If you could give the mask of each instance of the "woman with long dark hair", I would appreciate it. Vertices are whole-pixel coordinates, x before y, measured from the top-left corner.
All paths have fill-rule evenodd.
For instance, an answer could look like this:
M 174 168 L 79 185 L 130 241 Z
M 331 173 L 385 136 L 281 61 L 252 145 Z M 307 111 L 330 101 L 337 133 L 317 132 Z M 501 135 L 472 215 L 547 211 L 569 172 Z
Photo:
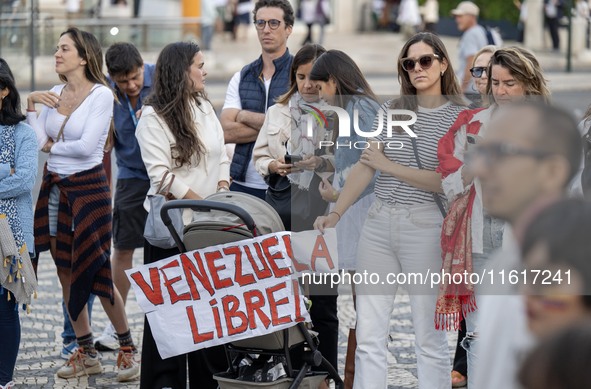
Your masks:
M 445 47 L 440 39 L 431 33 L 418 33 L 405 43 L 398 58 L 398 75 L 401 86 L 401 98 L 389 101 L 382 106 L 381 120 L 375 120 L 372 147 L 364 151 L 359 162 L 354 165 L 333 210 L 327 216 L 318 218 L 314 226 L 320 230 L 337 225 L 342 216 L 371 182 L 376 172 L 375 193 L 376 199 L 370 208 L 359 240 L 357 271 L 384 277 L 389 274 L 407 276 L 412 273 L 438 272 L 441 266 L 440 234 L 443 217 L 440 211 L 441 176 L 434 171 L 437 166 L 437 142 L 447 131 L 463 107 L 464 102 Z M 383 388 L 387 386 L 387 339 L 397 286 L 381 278 L 382 283 L 357 285 L 357 336 L 355 388 Z M 433 322 L 437 292 L 419 285 L 408 285 L 415 337 L 419 388 L 432 389 L 448 389 L 451 385 L 449 352 L 445 333 L 436 331 Z M 379 128 L 394 117 L 401 122 L 416 115 L 416 121 L 408 128 L 394 127 L 390 133 Z M 392 109 L 407 111 L 404 115 L 399 111 L 392 113 Z M 418 138 L 410 137 L 409 130 Z
M 318 58 L 309 77 L 316 83 L 321 99 L 326 103 L 345 111 L 350 122 L 349 126 L 350 136 L 344 136 L 340 131 L 341 118 L 335 115 L 330 149 L 334 154 L 332 161 L 334 173 L 332 184 L 325 177 L 319 188 L 323 198 L 331 204 L 330 211 L 334 210 L 335 204 L 339 198 L 342 190 L 350 176 L 352 167 L 359 161 L 364 146 L 354 146 L 364 143 L 365 137 L 357 133 L 357 129 L 366 133 L 370 130 L 379 109 L 377 98 L 356 63 L 344 52 L 337 50 L 330 50 Z M 341 217 L 343 221 L 336 226 L 339 267 L 352 273 L 356 270 L 358 244 L 368 210 L 374 200 L 374 186 L 372 181 L 356 199 L 354 203 Z M 345 385 L 350 388 L 353 383 L 355 372 L 354 354 L 355 346 L 355 327 L 349 331 L 345 370 Z M 334 297 L 334 313 L 336 317 L 336 290 L 333 296 L 326 296 L 327 299 Z M 353 285 L 353 297 L 355 305 L 355 289 Z M 335 332 L 339 328 L 335 325 Z
M 328 155 L 322 155 L 319 145 L 326 135 L 326 129 L 316 121 L 312 121 L 313 137 L 308 137 L 308 124 L 312 105 L 318 102 L 319 98 L 317 89 L 310 80 L 309 75 L 315 60 L 326 51 L 322 46 L 315 44 L 306 44 L 294 56 L 290 76 L 290 89 L 277 100 L 276 104 L 270 107 L 267 113 L 253 151 L 253 160 L 257 170 L 269 184 L 265 199 L 279 214 L 287 231 L 299 231 L 311 229 L 316 217 L 324 213 L 327 205 L 312 185 L 318 185 L 319 178 L 318 173 L 327 167 Z M 305 214 L 293 212 L 292 200 L 316 203 L 302 204 L 302 208 L 307 208 Z M 296 157 L 298 161 L 285 161 L 286 155 Z
M 140 370 L 137 352 L 130 333 L 122 299 L 112 281 L 110 265 L 111 233 L 111 193 L 102 161 L 111 123 L 114 95 L 102 71 L 103 60 L 101 46 L 92 34 L 75 28 L 71 28 L 61 34 L 55 55 L 55 70 L 63 84 L 57 85 L 49 91 L 31 93 L 27 101 L 27 120 L 36 132 L 38 147 L 49 155 L 35 214 L 35 228 L 36 250 L 40 252 L 49 250 L 55 262 L 69 316 L 77 338 L 78 348 L 56 374 L 62 379 L 103 372 L 100 360 L 94 345 L 86 304 L 91 293 L 99 296 L 104 309 L 115 328 L 120 345 L 117 380 L 129 381 L 137 378 Z M 37 117 L 35 103 L 44 104 L 41 113 Z
M 223 131 L 213 108 L 204 93 L 206 73 L 203 53 L 195 43 L 178 42 L 167 45 L 161 52 L 157 60 L 152 92 L 147 100 L 136 130 L 136 135 L 150 181 L 149 195 L 155 194 L 160 186 L 169 188 L 170 196 L 179 199 L 202 199 L 218 191 L 229 189 L 229 160 L 225 152 Z M 183 355 L 163 360 L 159 355 L 149 323 L 145 319 L 142 352 L 141 388 L 185 388 L 187 379 L 187 356 Z M 223 347 L 213 347 L 209 349 L 196 351 L 189 354 L 189 379 L 191 388 L 217 388 L 217 382 L 212 378 L 212 374 L 227 369 Z M 144 247 L 144 263 L 151 263 L 178 254 L 178 249 L 164 249 L 151 245 L 146 241 Z M 183 216 L 185 224 L 191 221 L 191 213 L 188 209 Z M 149 212 L 149 204 L 146 198 L 145 207 Z
M 27 286 L 32 287 L 36 285 L 34 274 L 22 274 L 26 268 L 32 270 L 30 258 L 34 253 L 32 192 L 37 172 L 37 145 L 34 130 L 22 121 L 26 118 L 22 113 L 20 98 L 12 72 L 4 59 L 0 58 L 0 219 L 0 238 L 4 254 L 5 242 L 12 235 L 16 250 L 9 258 L 2 258 L 2 260 L 13 259 L 0 265 L 0 389 L 14 388 L 13 374 L 19 348 L 21 332 L 18 307 L 27 303 L 31 296 L 20 292 L 30 290 Z

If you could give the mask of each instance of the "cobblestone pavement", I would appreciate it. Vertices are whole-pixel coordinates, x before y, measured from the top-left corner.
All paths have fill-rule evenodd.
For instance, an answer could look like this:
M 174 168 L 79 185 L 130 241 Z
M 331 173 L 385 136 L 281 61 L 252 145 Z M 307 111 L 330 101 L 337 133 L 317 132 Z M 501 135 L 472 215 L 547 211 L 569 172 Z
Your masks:
M 116 352 L 102 352 L 103 374 L 67 380 L 56 377 L 56 370 L 65 362 L 58 356 L 61 349 L 61 336 L 63 321 L 61 306 L 61 292 L 53 262 L 47 253 L 43 253 L 40 258 L 39 271 L 39 288 L 37 300 L 33 301 L 32 310 L 29 315 L 21 314 L 22 328 L 21 345 L 14 377 L 18 388 L 139 388 L 138 382 L 122 384 L 116 381 L 115 363 L 117 356 Z M 390 389 L 417 387 L 417 377 L 414 349 L 414 338 L 408 300 L 408 295 L 403 294 L 397 297 L 394 311 L 392 315 L 388 358 L 389 378 Z M 355 316 L 351 296 L 347 290 L 343 290 L 338 300 L 340 325 L 339 342 L 339 368 L 342 376 L 346 349 L 348 329 L 354 324 Z M 133 337 L 137 345 L 141 347 L 143 324 L 143 314 L 137 304 L 132 290 L 129 295 L 127 307 L 128 318 Z M 93 310 L 93 329 L 96 336 L 100 335 L 108 320 L 97 298 Z M 134 264 L 138 265 L 142 263 L 142 250 L 137 250 L 134 256 Z M 455 346 L 455 340 L 451 334 L 449 338 L 451 351 Z

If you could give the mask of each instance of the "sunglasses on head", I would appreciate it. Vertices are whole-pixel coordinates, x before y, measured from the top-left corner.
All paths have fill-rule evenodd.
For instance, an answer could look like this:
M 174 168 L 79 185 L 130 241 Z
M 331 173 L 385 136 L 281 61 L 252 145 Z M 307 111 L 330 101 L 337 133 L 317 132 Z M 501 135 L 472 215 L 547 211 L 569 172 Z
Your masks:
M 400 62 L 404 70 L 408 72 L 413 71 L 415 68 L 417 62 L 423 70 L 429 69 L 432 65 L 434 60 L 441 58 L 435 54 L 428 54 L 419 57 L 418 59 L 408 58 L 404 58 L 400 60 Z
M 487 67 L 472 67 L 470 70 L 472 77 L 477 78 L 481 78 L 483 74 L 483 73 L 487 72 Z

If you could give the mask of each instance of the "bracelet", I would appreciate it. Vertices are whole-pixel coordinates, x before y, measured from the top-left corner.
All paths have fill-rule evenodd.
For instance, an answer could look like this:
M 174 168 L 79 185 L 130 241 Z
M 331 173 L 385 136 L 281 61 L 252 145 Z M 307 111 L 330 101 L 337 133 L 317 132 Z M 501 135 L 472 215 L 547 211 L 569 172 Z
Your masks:
M 36 110 L 34 109 L 28 109 L 27 107 L 26 111 L 29 112 L 36 112 Z
M 341 219 L 341 216 L 338 212 L 334 211 L 330 211 L 328 215 L 332 214 L 336 214 L 338 217 L 340 222 Z

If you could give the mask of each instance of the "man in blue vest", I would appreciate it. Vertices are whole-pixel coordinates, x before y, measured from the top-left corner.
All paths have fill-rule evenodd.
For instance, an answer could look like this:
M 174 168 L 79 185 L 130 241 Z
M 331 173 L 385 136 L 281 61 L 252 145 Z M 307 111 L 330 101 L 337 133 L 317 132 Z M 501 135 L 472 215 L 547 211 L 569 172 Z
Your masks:
M 114 146 L 118 170 L 113 209 L 113 242 L 114 248 L 111 260 L 113 276 L 113 280 L 125 303 L 131 285 L 123 271 L 131 268 L 134 250 L 144 245 L 143 235 L 147 214 L 143 205 L 150 183 L 135 135 L 135 129 L 138 121 L 137 112 L 141 109 L 144 100 L 151 91 L 155 64 L 145 64 L 137 48 L 132 43 L 115 43 L 106 51 L 105 60 L 111 84 L 119 101 L 114 105 L 113 118 L 115 129 Z M 109 325 L 95 342 L 97 349 L 105 351 L 119 348 L 118 339 L 113 326 Z
M 252 159 L 252 151 L 260 129 L 264 121 L 266 110 L 275 103 L 275 99 L 286 92 L 289 87 L 289 75 L 293 57 L 287 49 L 287 40 L 291 33 L 294 21 L 294 11 L 288 0 L 258 0 L 253 12 L 256 29 L 262 52 L 258 59 L 247 65 L 233 76 L 229 84 L 223 109 L 221 115 L 221 122 L 225 135 L 225 143 L 236 143 L 230 174 L 233 180 L 229 189 L 254 195 L 264 200 L 267 186 L 261 176 L 256 172 Z

